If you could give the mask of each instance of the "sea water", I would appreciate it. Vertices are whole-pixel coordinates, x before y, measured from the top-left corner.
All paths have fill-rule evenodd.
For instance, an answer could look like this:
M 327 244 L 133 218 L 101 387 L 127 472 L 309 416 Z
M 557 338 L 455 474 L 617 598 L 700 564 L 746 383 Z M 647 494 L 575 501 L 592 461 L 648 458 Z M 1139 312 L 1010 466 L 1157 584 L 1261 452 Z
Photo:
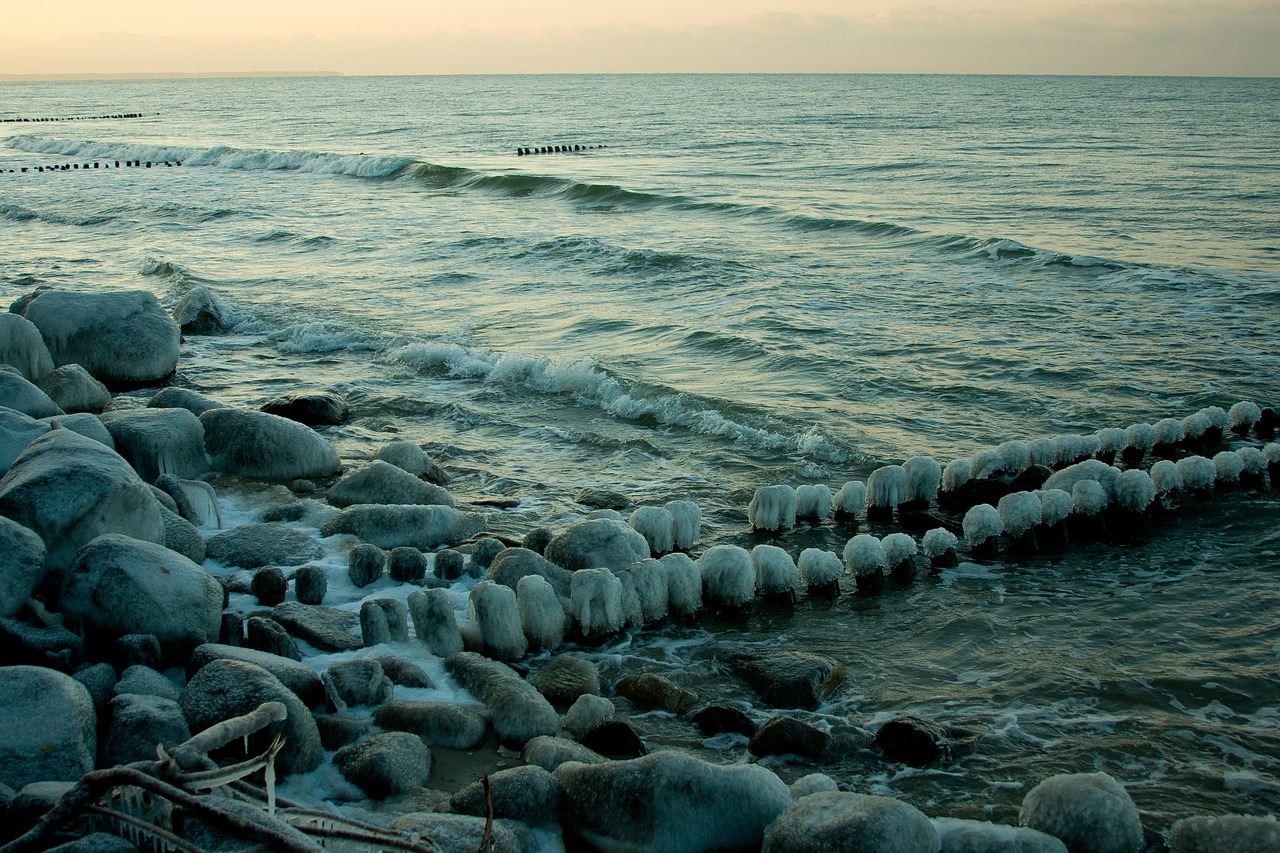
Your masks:
M 559 529 L 588 511 L 572 499 L 584 486 L 618 490 L 640 504 L 692 498 L 705 514 L 701 548 L 720 543 L 839 549 L 854 529 L 828 522 L 768 540 L 749 533 L 745 506 L 757 486 L 863 480 L 876 466 L 924 453 L 943 463 L 1001 443 L 1183 416 L 1209 405 L 1280 403 L 1280 81 L 1265 79 L 677 75 L 351 78 L 15 83 L 0 85 L 0 119 L 144 113 L 143 118 L 0 124 L 0 295 L 7 303 L 37 287 L 152 290 L 170 305 L 196 284 L 211 287 L 239 321 L 230 336 L 187 338 L 176 382 L 229 404 L 256 405 L 285 390 L 333 389 L 351 403 L 351 422 L 323 432 L 356 465 L 393 438 L 420 442 L 452 475 L 457 498 L 517 497 L 517 509 L 491 512 L 490 529 L 518 536 L 542 523 Z M 880 596 L 757 608 L 749 617 L 651 628 L 586 651 L 610 677 L 656 670 L 718 702 L 760 704 L 722 662 L 730 652 L 786 648 L 831 654 L 848 667 L 846 685 L 810 718 L 837 731 L 869 732 L 888 717 L 909 712 L 985 733 L 975 753 L 918 772 L 852 747 L 822 768 L 848 789 L 893 794 L 935 813 L 1011 821 L 1028 788 L 1052 773 L 1104 770 L 1123 781 L 1154 827 L 1188 814 L 1274 812 L 1280 803 L 1280 612 L 1277 593 L 1280 501 L 1266 493 L 1185 507 L 1132 545 L 1083 545 L 1024 562 L 969 563 Z M 748 761 L 743 742 L 702 738 L 684 721 L 653 713 L 631 721 L 653 744 L 692 749 L 716 761 Z M 803 761 L 767 760 L 787 780 L 814 770 Z M 518 149 L 559 145 L 575 151 L 521 156 Z

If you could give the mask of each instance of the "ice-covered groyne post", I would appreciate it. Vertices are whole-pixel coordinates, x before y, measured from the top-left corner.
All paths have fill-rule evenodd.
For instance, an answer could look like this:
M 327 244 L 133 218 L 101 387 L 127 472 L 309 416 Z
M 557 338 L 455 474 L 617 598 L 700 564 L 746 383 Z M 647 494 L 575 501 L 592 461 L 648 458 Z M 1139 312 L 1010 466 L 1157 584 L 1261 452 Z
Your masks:
M 879 523 L 890 523 L 894 512 L 903 498 L 907 482 L 907 474 L 902 465 L 888 465 L 875 469 L 867 480 L 867 490 L 868 494 L 866 511 L 868 521 Z

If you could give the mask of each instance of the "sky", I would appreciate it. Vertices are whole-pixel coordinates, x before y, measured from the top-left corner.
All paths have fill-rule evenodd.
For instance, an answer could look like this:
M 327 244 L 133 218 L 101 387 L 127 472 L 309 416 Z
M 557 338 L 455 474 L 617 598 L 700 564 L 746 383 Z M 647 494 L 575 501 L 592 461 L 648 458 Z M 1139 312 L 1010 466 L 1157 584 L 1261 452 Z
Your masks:
M 225 0 L 179 4 L 154 0 L 131 0 L 126 4 L 62 0 L 58 4 L 14 3 L 0 17 L 0 75 L 35 75 L 250 72 L 331 72 L 349 74 L 736 72 L 1132 74 L 1280 76 L 1280 0 L 834 0 L 525 0 Z

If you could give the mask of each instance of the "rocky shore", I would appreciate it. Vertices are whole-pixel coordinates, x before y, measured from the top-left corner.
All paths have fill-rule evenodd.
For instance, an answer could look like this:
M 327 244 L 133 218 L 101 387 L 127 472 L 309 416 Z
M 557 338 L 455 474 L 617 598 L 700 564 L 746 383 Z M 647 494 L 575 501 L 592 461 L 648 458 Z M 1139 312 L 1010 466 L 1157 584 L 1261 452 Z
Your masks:
M 784 651 L 744 654 L 725 662 L 774 712 L 760 720 L 652 672 L 606 684 L 595 664 L 574 650 L 633 628 L 802 595 L 874 594 L 879 587 L 996 547 L 1022 554 L 1073 529 L 1079 538 L 1139 527 L 1183 492 L 1276 487 L 1280 450 L 1275 444 L 1209 455 L 1228 429 L 1263 437 L 1275 414 L 1253 405 L 1165 424 L 1043 446 L 1005 447 L 960 466 L 918 457 L 843 487 L 762 488 L 749 508 L 753 527 L 777 531 L 805 518 L 885 516 L 920 534 L 855 535 L 840 556 L 809 548 L 797 559 L 779 547 L 698 546 L 699 507 L 679 498 L 623 516 L 624 496 L 580 495 L 595 511 L 561 530 L 535 526 L 518 537 L 490 532 L 494 502 L 464 502 L 450 493 L 447 472 L 411 441 L 391 441 L 366 460 L 341 460 L 323 432 L 348 417 L 346 401 L 331 393 L 294 393 L 252 410 L 227 406 L 175 384 L 183 335 L 221 334 L 230 324 L 215 294 L 198 287 L 169 312 L 152 294 L 33 291 L 0 316 L 0 838 L 0 850 L 271 849 L 332 849 L 693 851 L 723 849 L 782 851 L 1259 851 L 1280 849 L 1275 818 L 1232 816 L 1183 818 L 1163 838 L 1145 830 L 1124 785 L 1102 772 L 1051 777 L 1026 793 L 1018 827 L 927 816 L 906 802 L 844 789 L 820 768 L 831 754 L 873 745 L 889 760 L 922 768 L 980 748 L 981 733 L 903 716 L 872 732 L 815 726 L 803 718 L 841 687 L 845 667 L 822 655 Z M 816 771 L 788 785 L 763 763 L 721 765 L 641 738 L 626 716 L 662 713 L 706 737 L 744 738 L 752 756 L 797 755 Z M 1140 467 L 1163 444 L 1178 446 L 1179 465 Z

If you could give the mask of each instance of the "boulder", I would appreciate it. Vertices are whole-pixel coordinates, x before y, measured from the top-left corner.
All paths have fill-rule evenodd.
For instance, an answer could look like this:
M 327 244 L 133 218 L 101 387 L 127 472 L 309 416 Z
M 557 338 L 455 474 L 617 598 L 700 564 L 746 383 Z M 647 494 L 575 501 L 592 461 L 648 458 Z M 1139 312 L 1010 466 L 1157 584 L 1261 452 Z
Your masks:
M 419 666 L 404 655 L 380 655 L 377 660 L 382 666 L 385 673 L 395 685 L 418 689 L 430 688 L 434 686 L 426 672 Z
M 276 768 L 283 774 L 308 772 L 319 766 L 323 756 L 318 730 L 311 714 L 295 694 L 267 670 L 248 662 L 219 658 L 202 667 L 190 680 L 183 691 L 180 704 L 190 729 L 197 733 L 227 719 L 249 713 L 265 702 L 276 701 L 283 703 L 288 711 L 285 719 L 271 724 L 248 738 L 248 755 L 256 755 L 265 750 L 277 733 L 284 735 L 285 743 L 276 760 Z M 242 759 L 244 748 L 238 740 L 226 748 Z
M 152 696 L 176 701 L 182 692 L 180 688 L 160 672 L 148 666 L 138 664 L 126 668 L 114 688 L 115 695 L 132 694 Z
M 8 471 L 14 461 L 32 441 L 50 431 L 51 427 L 49 423 L 38 420 L 18 410 L 0 406 L 0 476 Z
M 179 356 L 180 328 L 161 307 L 153 293 L 142 291 L 82 293 L 51 290 L 40 294 L 25 306 L 22 314 L 39 329 L 57 367 L 77 362 L 100 381 L 110 386 L 136 387 L 165 379 L 175 372 Z
M 581 739 L 600 726 L 613 720 L 616 712 L 613 702 L 604 697 L 589 694 L 585 694 L 578 697 L 569 708 L 565 715 L 564 726 L 566 732 L 575 738 Z
M 206 286 L 196 286 L 185 294 L 174 309 L 173 316 L 183 334 L 192 335 L 219 335 L 228 332 L 235 324 L 233 319 L 223 306 L 211 289 Z
M 725 848 L 758 848 L 770 823 L 793 803 L 786 784 L 768 769 L 755 765 L 722 766 L 710 764 L 674 751 L 662 751 L 642 758 L 591 765 L 574 763 L 560 765 L 553 774 L 564 790 L 562 825 L 601 850 L 641 853 L 688 853 Z
M 1024 798 L 1019 817 L 1020 823 L 1058 838 L 1074 853 L 1139 853 L 1143 848 L 1144 834 L 1137 808 L 1122 785 L 1106 773 L 1096 772 L 1085 774 L 1065 774 L 1052 777 L 1039 783 Z
M 397 599 L 382 598 L 369 600 L 362 602 L 359 617 L 363 642 L 365 647 L 388 643 L 407 643 L 409 639 L 408 632 L 408 615 L 406 603 Z
M 38 328 L 19 313 L 0 313 L 0 363 L 11 367 L 28 381 L 35 382 L 54 370 L 53 360 Z
M 574 497 L 574 501 L 582 505 L 596 509 L 609 509 L 621 511 L 629 508 L 632 504 L 631 500 L 626 496 L 618 492 L 606 489 L 589 487 L 579 490 Z
M 202 563 L 206 557 L 205 542 L 196 527 L 185 519 L 162 506 L 161 511 L 162 523 L 164 527 L 164 546 L 198 564 Z
M 392 681 L 385 674 L 380 663 L 375 659 L 350 659 L 333 662 L 322 677 L 327 695 L 334 706 L 341 710 L 351 706 L 377 706 L 391 699 L 394 689 Z
M 1030 828 L 1001 825 L 983 821 L 948 818 L 934 818 L 933 823 L 941 842 L 941 853 L 1038 853 L 1068 853 L 1066 846 L 1059 839 Z
M 301 652 L 293 638 L 286 629 L 273 619 L 254 615 L 246 620 L 243 646 L 248 649 L 267 653 L 276 656 L 296 661 L 302 661 Z
M 427 482 L 389 463 L 376 460 L 367 467 L 358 472 L 346 476 L 329 490 L 327 497 L 330 503 L 342 508 L 363 504 L 408 505 L 432 505 L 455 506 L 454 499 L 445 489 Z
M 132 666 L 141 666 L 157 670 L 162 664 L 162 651 L 160 640 L 154 634 L 144 633 L 132 633 L 119 636 L 110 646 L 110 660 L 121 673 Z
M 367 543 L 357 544 L 348 554 L 348 578 L 355 587 L 362 588 L 371 584 L 380 579 L 384 572 L 387 560 L 387 554 L 378 546 Z
M 215 470 L 263 480 L 289 480 L 327 477 L 338 472 L 341 464 L 336 452 L 328 442 L 313 430 L 295 421 L 265 413 L 231 408 L 219 408 L 206 411 L 198 417 L 205 429 L 205 447 Z
M 757 726 L 745 713 L 737 709 L 716 705 L 709 705 L 694 713 L 690 719 L 705 736 L 710 737 L 725 733 L 735 733 L 750 738 L 756 734 Z
M 322 566 L 312 564 L 301 566 L 294 574 L 295 595 L 301 604 L 318 605 L 322 603 L 327 592 L 327 574 Z
M 175 644 L 179 651 L 218 639 L 222 619 L 223 587 L 200 566 L 165 547 L 116 534 L 106 534 L 91 541 L 80 550 L 67 572 L 62 591 L 61 610 L 71 621 L 80 623 L 93 633 L 112 638 L 132 634 L 153 634 L 162 645 Z
M 36 380 L 37 386 L 48 395 L 55 405 L 67 413 L 100 413 L 111 401 L 111 394 L 109 390 L 78 364 L 67 364 Z
M 84 651 L 84 640 L 61 625 L 47 626 L 37 625 L 6 618 L 0 618 L 0 660 L 7 664 L 26 664 L 51 668 L 63 671 L 70 671 L 73 665 L 82 659 Z
M 445 658 L 462 650 L 463 643 L 450 600 L 446 591 L 441 588 L 424 591 L 415 591 L 409 595 L 406 602 L 413 620 L 415 636 L 435 656 Z
M 104 662 L 91 665 L 86 665 L 74 672 L 71 676 L 86 687 L 91 697 L 98 719 L 105 720 L 108 714 L 110 701 L 114 698 L 117 681 L 116 670 L 109 664 Z
M 431 752 L 421 738 L 405 732 L 385 732 L 343 748 L 335 754 L 334 763 L 345 778 L 360 788 L 373 799 L 383 799 L 425 785 L 430 775 L 432 760 Z
M 115 696 L 110 702 L 105 737 L 101 746 L 99 761 L 105 767 L 155 759 L 157 743 L 170 749 L 187 741 L 191 734 L 178 702 L 173 699 L 149 694 L 130 692 Z
M 547 661 L 537 672 L 530 676 L 529 681 L 536 689 L 551 701 L 570 705 L 583 695 L 600 695 L 601 687 L 598 667 L 589 659 L 572 655 L 558 655 Z
M 8 408 L 21 412 L 33 418 L 44 418 L 64 414 L 63 410 L 40 388 L 26 379 L 16 370 L 6 365 L 0 365 L 0 398 Z
M 583 735 L 580 742 L 585 747 L 599 754 L 610 758 L 619 759 L 637 758 L 648 754 L 648 749 L 639 734 L 626 722 L 615 720 L 606 720 Z
M 382 448 L 375 454 L 374 459 L 389 463 L 415 476 L 439 485 L 448 483 L 448 477 L 427 455 L 421 448 L 409 441 L 393 441 Z
M 528 765 L 535 765 L 551 773 L 565 763 L 572 762 L 587 764 L 607 764 L 608 759 L 574 741 L 560 737 L 546 736 L 538 736 L 527 742 L 521 754 L 521 760 Z
M 41 419 L 41 422 L 53 428 L 62 428 L 79 434 L 114 450 L 114 442 L 105 426 L 97 415 L 89 413 L 74 413 L 55 417 Z
M 92 699 L 84 685 L 67 675 L 47 668 L 28 666 L 0 667 L 0 747 L 0 783 L 18 791 L 29 783 L 47 781 L 75 781 L 95 767 L 96 747 L 96 718 Z
M 1280 850 L 1280 824 L 1273 815 L 1262 816 L 1242 815 L 1223 815 L 1219 816 L 1198 816 L 1181 819 L 1174 823 L 1167 835 L 1167 840 L 1171 853 L 1258 853 Z
M 386 505 L 358 505 L 344 509 L 322 526 L 322 535 L 351 534 L 368 543 L 387 549 L 403 546 L 427 550 L 459 544 L 482 530 L 485 524 L 480 516 L 465 514 L 448 506 Z
M 338 714 L 313 714 L 324 749 L 334 751 L 355 742 L 372 732 L 372 724 L 369 719 Z
M 214 660 L 234 660 L 252 664 L 269 672 L 300 699 L 308 708 L 318 706 L 324 699 L 324 689 L 320 678 L 312 667 L 295 660 L 258 650 L 215 643 L 209 643 L 196 647 L 187 666 L 187 673 L 189 678 Z
M 254 571 L 250 584 L 250 590 L 261 606 L 272 607 L 284 601 L 287 591 L 287 580 L 283 570 L 276 566 L 265 566 Z
M 909 716 L 891 719 L 878 728 L 874 741 L 888 760 L 902 762 L 914 767 L 923 767 L 937 760 L 949 761 L 972 750 L 978 739 L 978 734 L 970 730 L 947 726 L 931 721 Z
M 840 792 L 818 792 L 799 799 L 770 825 L 764 836 L 763 853 L 825 853 L 836 849 L 844 853 L 938 853 L 940 846 L 938 834 L 930 820 L 916 808 L 892 798 Z
M 345 422 L 349 414 L 348 405 L 341 396 L 328 392 L 292 392 L 274 398 L 263 404 L 259 409 L 266 413 L 286 418 L 309 426 L 326 425 L 338 425 Z
M 46 550 L 43 542 L 36 533 L 10 519 L 0 516 L 0 617 L 10 617 L 16 614 L 32 595 L 44 575 Z
M 426 577 L 427 565 L 427 560 L 424 554 L 416 548 L 398 547 L 389 551 L 387 563 L 388 573 L 391 579 L 399 583 L 421 581 Z
M 448 703 L 393 699 L 378 707 L 373 714 L 373 724 L 385 729 L 409 732 L 419 736 L 431 743 L 446 748 L 468 750 L 476 748 L 483 742 L 487 729 L 487 724 L 483 716 L 475 708 Z
M 323 651 L 333 652 L 348 651 L 362 648 L 362 641 L 355 633 L 359 628 L 359 617 L 354 613 L 322 605 L 306 605 L 299 602 L 286 601 L 272 609 L 272 618 L 286 629 L 294 638 L 302 640 Z
M 822 761 L 830 754 L 833 738 L 829 733 L 812 725 L 788 716 L 778 716 L 771 719 L 758 729 L 749 741 L 749 751 L 756 756 L 783 755 L 795 755 L 814 761 Z
M 558 823 L 561 788 L 552 773 L 534 765 L 526 765 L 503 770 L 490 774 L 488 795 L 482 782 L 477 781 L 459 791 L 450 798 L 449 805 L 453 813 L 487 817 L 491 805 L 493 817 L 517 820 L 533 826 Z
M 206 542 L 206 556 L 225 565 L 251 569 L 263 566 L 296 566 L 322 557 L 323 549 L 319 542 L 300 530 L 279 523 L 244 524 L 212 536 Z
M 434 576 L 440 580 L 449 581 L 460 579 L 463 575 L 466 561 L 465 556 L 459 551 L 451 549 L 446 549 L 437 552 L 434 556 Z
M 618 695 L 625 697 L 640 711 L 661 710 L 680 715 L 691 709 L 698 700 L 697 694 L 678 685 L 663 676 L 649 673 L 624 676 L 616 684 L 615 688 Z
M 810 794 L 827 791 L 839 791 L 838 785 L 835 780 L 825 774 L 819 773 L 811 773 L 797 780 L 790 785 L 790 792 L 795 801 Z
M 128 461 L 145 481 L 154 482 L 162 473 L 188 479 L 197 477 L 210 469 L 204 450 L 204 430 L 198 418 L 186 409 L 158 409 L 142 408 L 112 411 L 102 414 L 101 419 L 113 438 L 117 452 Z
M 824 656 L 805 652 L 776 651 L 732 657 L 730 661 L 735 670 L 765 702 L 775 707 L 814 710 L 842 683 L 845 671 L 839 662 Z
M 523 548 L 505 548 L 493 558 L 485 578 L 516 590 L 520 579 L 529 575 L 539 575 L 549 582 L 559 598 L 569 598 L 572 573 L 550 561 L 533 551 Z
M 607 568 L 618 571 L 650 556 L 649 547 L 645 538 L 624 522 L 603 518 L 577 522 L 552 539 L 544 551 L 547 559 L 571 571 L 582 569 Z
M 226 404 L 219 403 L 192 390 L 180 387 L 171 386 L 160 390 L 147 403 L 147 408 L 165 408 L 186 409 L 198 417 L 208 410 L 227 408 Z
M 445 659 L 445 667 L 460 685 L 486 704 L 490 711 L 494 730 L 503 745 L 521 746 L 533 737 L 559 733 L 560 719 L 554 709 L 540 693 L 506 665 L 487 659 L 473 652 L 460 652 Z
M 164 529 L 160 506 L 133 469 L 117 453 L 97 442 L 69 430 L 59 429 L 33 440 L 0 481 L 0 513 L 37 533 L 46 544 L 46 568 L 58 572 L 65 570 L 82 546 L 104 533 L 120 534 L 153 543 L 164 542 Z

